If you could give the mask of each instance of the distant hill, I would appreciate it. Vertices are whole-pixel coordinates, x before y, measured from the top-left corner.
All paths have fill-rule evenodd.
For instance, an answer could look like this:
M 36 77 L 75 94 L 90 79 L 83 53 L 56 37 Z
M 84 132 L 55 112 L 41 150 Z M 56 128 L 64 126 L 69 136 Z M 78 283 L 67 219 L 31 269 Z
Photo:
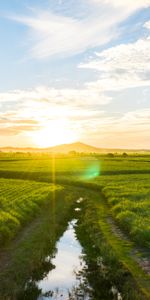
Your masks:
M 46 152 L 51 153 L 64 153 L 64 154 L 74 151 L 81 153 L 81 152 L 88 153 L 96 153 L 121 152 L 134 152 L 139 153 L 150 152 L 150 150 L 138 149 L 122 149 L 114 148 L 116 149 L 106 148 L 100 148 L 85 144 L 81 142 L 74 142 L 76 143 L 67 144 L 63 144 L 51 147 L 45 148 L 37 148 L 27 147 L 23 148 L 17 147 L 2 147 L 1 146 L 0 151 L 5 152 L 38 152 L 42 153 Z
M 71 151 L 82 152 L 89 153 L 93 152 L 97 152 L 97 153 L 101 151 L 101 149 L 96 147 L 79 142 L 74 142 L 76 143 L 67 144 L 63 144 L 51 147 L 43 148 L 36 148 L 28 147 L 24 148 L 16 147 L 1 147 L 0 149 L 1 151 L 10 152 L 8 151 L 17 152 L 23 152 L 21 151 L 28 152 L 42 152 L 59 153 L 68 153 Z
M 67 144 L 57 145 L 59 146 L 50 147 L 44 150 L 49 150 L 50 152 L 57 153 L 67 153 L 71 151 L 82 152 L 86 153 L 97 152 L 97 153 L 101 151 L 101 149 L 90 145 L 85 144 L 80 142 L 76 142 L 76 143 Z

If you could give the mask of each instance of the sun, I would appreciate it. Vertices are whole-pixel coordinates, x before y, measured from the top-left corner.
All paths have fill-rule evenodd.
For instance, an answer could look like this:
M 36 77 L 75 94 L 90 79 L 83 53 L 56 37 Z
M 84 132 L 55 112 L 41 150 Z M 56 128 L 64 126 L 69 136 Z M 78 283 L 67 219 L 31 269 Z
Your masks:
M 74 142 L 74 141 L 78 139 L 77 136 L 77 134 L 73 130 L 69 128 L 69 124 L 65 121 L 61 120 L 60 120 L 48 122 L 47 123 L 43 125 L 41 129 L 33 133 L 32 132 L 32 137 L 31 137 L 34 144 L 35 145 L 38 147 L 44 148 L 45 147 L 53 146 L 61 144 Z

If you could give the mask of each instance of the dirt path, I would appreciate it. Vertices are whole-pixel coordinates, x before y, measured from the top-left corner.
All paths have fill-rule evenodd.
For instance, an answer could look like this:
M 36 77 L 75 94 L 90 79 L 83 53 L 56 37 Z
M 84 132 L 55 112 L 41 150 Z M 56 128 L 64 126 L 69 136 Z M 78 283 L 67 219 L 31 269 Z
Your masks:
M 132 259 L 136 261 L 141 268 L 146 274 L 150 275 L 150 254 L 145 249 L 139 248 L 135 246 L 133 246 L 133 248 L 131 252 L 131 255 Z M 113 234 L 119 238 L 120 239 L 129 242 L 131 242 L 129 238 L 129 237 L 126 236 L 125 233 L 123 233 L 119 227 L 115 222 L 112 217 L 109 216 L 107 219 L 107 221 L 111 228 Z
M 1 272 L 8 267 L 10 263 L 14 252 L 18 247 L 21 242 L 26 239 L 26 238 L 30 233 L 34 231 L 38 224 L 40 224 L 41 218 L 41 213 L 37 218 L 33 220 L 21 230 L 20 231 L 17 235 L 14 240 L 10 241 L 10 243 L 6 246 L 1 249 L 0 250 L 0 268 Z

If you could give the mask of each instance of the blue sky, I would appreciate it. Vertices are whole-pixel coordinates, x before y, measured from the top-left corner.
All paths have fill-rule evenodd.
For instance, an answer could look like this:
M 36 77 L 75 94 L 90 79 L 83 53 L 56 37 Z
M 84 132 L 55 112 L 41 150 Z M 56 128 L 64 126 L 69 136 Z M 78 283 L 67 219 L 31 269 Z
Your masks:
M 150 50 L 150 0 L 130 0 L 125 1 L 115 0 L 41 0 L 8 0 L 0 3 L 0 125 L 0 146 L 38 146 L 42 147 L 71 142 L 78 140 L 101 147 L 144 148 L 150 148 Z

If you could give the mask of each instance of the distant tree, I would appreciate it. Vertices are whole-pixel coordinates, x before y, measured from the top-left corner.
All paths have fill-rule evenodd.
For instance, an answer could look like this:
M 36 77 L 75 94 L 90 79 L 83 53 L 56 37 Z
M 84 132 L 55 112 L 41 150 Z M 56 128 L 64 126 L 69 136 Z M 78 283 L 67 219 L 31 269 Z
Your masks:
M 69 155 L 75 156 L 77 153 L 75 150 L 71 150 L 73 151 L 69 151 Z
M 127 157 L 128 155 L 125 151 L 122 155 L 123 157 Z
M 114 154 L 112 153 L 108 153 L 107 156 L 112 157 L 114 157 Z

